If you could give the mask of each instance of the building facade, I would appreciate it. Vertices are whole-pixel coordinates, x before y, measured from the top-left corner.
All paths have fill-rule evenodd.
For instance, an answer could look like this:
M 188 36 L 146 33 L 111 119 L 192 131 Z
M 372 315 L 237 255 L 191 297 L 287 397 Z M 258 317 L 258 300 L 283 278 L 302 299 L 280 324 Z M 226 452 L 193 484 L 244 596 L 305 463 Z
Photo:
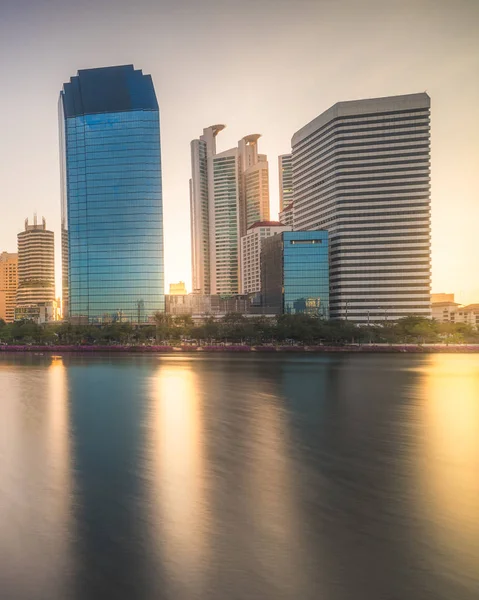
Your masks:
M 239 272 L 239 253 L 240 211 L 239 195 L 240 191 L 240 178 L 238 150 L 234 148 L 217 154 L 212 160 L 213 168 L 213 185 L 210 206 L 210 221 L 209 225 L 210 235 L 210 288 L 212 294 L 229 295 L 239 294 L 240 279 Z
M 455 324 L 462 323 L 470 326 L 475 330 L 479 329 L 479 304 L 473 304 L 464 306 L 449 300 L 432 302 L 432 318 L 441 323 L 450 323 Z M 455 295 L 447 295 L 451 297 Z
M 306 314 L 323 318 L 329 318 L 329 252 L 328 233 L 324 231 L 290 231 L 281 233 L 264 240 L 262 245 L 261 260 L 262 304 L 264 311 L 279 314 Z
M 157 311 L 164 311 L 163 220 L 159 108 L 151 77 L 129 65 L 79 71 L 61 90 L 59 107 L 62 178 L 62 219 L 63 276 L 68 275 L 66 316 L 73 321 L 96 323 L 116 321 L 148 322 Z
M 57 300 L 46 302 L 39 302 L 33 305 L 25 306 L 17 306 L 15 310 L 15 320 L 31 320 L 38 324 L 44 324 L 60 320 L 60 311 Z
M 189 295 L 170 295 L 166 296 L 166 310 L 167 314 L 176 315 L 214 316 L 218 317 L 230 313 L 251 314 L 255 309 L 249 297 L 239 295 L 228 297 L 223 297 L 219 295 L 187 294 Z
M 16 297 L 18 286 L 18 254 L 3 252 L 0 255 L 0 319 L 8 323 L 13 323 L 15 316 Z
M 279 219 L 280 223 L 293 227 L 294 205 L 295 204 L 291 203 L 283 209 L 279 214 Z
M 216 136 L 224 129 L 226 125 L 214 125 L 203 130 L 203 135 L 191 142 L 191 160 L 192 176 L 190 180 L 190 207 L 191 229 L 192 261 L 192 274 L 193 292 L 203 294 L 211 294 L 210 241 L 210 198 L 212 194 L 213 178 L 213 158 L 216 154 Z
M 338 103 L 297 132 L 292 138 L 294 202 L 293 218 L 295 230 L 327 229 L 330 235 L 331 317 L 348 318 L 359 323 L 398 319 L 408 315 L 431 316 L 430 289 L 430 97 L 425 93 L 402 96 Z
M 260 221 L 250 226 L 245 236 L 241 237 L 241 294 L 253 294 L 261 292 L 261 267 L 260 260 L 262 243 L 264 239 L 282 232 L 291 230 L 290 226 L 283 225 L 279 222 L 275 221 Z
M 238 144 L 238 151 L 240 162 L 240 237 L 244 236 L 250 226 L 259 221 L 266 221 L 270 219 L 269 196 L 269 169 L 266 155 L 258 154 L 258 141 L 261 136 L 258 134 L 253 134 L 243 138 Z
M 240 140 L 237 147 L 218 153 L 216 147 L 216 136 L 224 129 L 225 125 L 215 125 L 203 130 L 203 135 L 198 139 L 191 142 L 192 176 L 190 180 L 190 200 L 193 289 L 194 293 L 204 294 L 237 295 L 241 289 L 240 270 L 240 238 L 242 232 L 246 233 L 247 227 L 257 221 L 269 219 L 269 185 L 268 164 L 265 156 L 258 153 L 258 134 L 247 136 Z
M 18 287 L 16 297 L 15 320 L 25 318 L 26 312 L 39 306 L 49 306 L 53 315 L 53 306 L 56 302 L 55 295 L 55 268 L 54 245 L 54 232 L 47 230 L 45 218 L 39 224 L 36 215 L 32 225 L 26 219 L 24 231 L 20 232 L 17 237 L 18 243 Z
M 279 189 L 279 200 L 280 202 L 279 207 L 280 213 L 293 202 L 293 182 L 292 159 L 292 153 L 278 156 Z

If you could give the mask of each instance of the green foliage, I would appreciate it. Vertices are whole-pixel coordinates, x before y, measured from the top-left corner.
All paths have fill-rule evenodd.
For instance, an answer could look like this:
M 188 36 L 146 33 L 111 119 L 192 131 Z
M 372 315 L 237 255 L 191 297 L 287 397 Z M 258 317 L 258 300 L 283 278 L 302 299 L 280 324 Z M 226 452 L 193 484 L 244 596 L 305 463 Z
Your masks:
M 464 324 L 440 323 L 436 321 L 412 316 L 400 320 L 396 323 L 386 322 L 380 325 L 358 326 L 350 321 L 325 320 L 303 314 L 291 315 L 281 315 L 273 319 L 262 316 L 249 317 L 236 313 L 230 313 L 220 320 L 208 317 L 200 324 L 195 324 L 190 315 L 173 316 L 158 312 L 154 318 L 154 324 L 137 327 L 130 324 L 117 322 L 100 326 L 94 325 L 73 325 L 67 322 L 39 326 L 30 321 L 19 321 L 8 325 L 0 320 L 0 342 L 10 344 L 21 344 L 102 345 L 111 344 L 134 345 L 149 343 L 171 343 L 178 344 L 187 342 L 208 344 L 225 342 L 239 344 L 257 345 L 262 344 L 310 344 L 389 343 L 479 343 L 479 332 Z

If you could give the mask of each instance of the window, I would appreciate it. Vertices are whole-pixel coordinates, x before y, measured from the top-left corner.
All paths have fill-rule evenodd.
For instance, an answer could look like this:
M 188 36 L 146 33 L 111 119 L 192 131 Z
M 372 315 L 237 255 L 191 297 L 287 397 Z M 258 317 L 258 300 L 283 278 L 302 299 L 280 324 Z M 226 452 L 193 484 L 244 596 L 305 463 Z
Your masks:
M 306 240 L 302 240 L 296 239 L 298 240 L 292 240 L 291 239 L 290 244 L 294 245 L 301 244 L 321 244 L 322 242 L 322 240 L 314 239 L 315 240 L 310 240 L 304 239 Z

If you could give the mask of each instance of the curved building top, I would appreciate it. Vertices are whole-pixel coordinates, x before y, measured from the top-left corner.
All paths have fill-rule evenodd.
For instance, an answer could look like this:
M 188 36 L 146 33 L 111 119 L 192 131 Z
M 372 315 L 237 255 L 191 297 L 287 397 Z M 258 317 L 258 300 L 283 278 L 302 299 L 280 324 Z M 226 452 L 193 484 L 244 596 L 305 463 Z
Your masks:
M 338 102 L 300 129 L 293 135 L 291 145 L 295 146 L 300 143 L 310 135 L 334 119 L 369 114 L 411 110 L 412 109 L 426 109 L 430 108 L 430 98 L 426 92 L 422 93 L 357 100 Z
M 143 74 L 141 70 L 135 70 L 133 65 L 118 66 L 79 70 L 77 75 L 70 78 L 70 82 L 64 84 L 61 92 L 65 118 L 93 114 L 131 111 L 134 110 L 159 110 L 158 104 L 151 76 Z

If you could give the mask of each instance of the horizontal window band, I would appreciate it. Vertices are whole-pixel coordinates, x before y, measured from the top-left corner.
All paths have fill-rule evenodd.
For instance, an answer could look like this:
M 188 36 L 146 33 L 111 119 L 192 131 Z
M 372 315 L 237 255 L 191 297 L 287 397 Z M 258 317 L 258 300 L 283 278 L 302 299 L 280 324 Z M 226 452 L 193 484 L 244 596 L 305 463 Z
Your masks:
M 323 166 L 328 164 L 332 158 L 338 159 L 341 157 L 346 163 L 346 158 L 350 160 L 377 160 L 379 165 L 383 161 L 392 158 L 405 158 L 413 156 L 420 156 L 424 158 L 429 158 L 430 152 L 430 142 L 428 137 L 422 137 L 415 140 L 404 141 L 394 144 L 390 142 L 387 148 L 380 149 L 376 147 L 385 144 L 373 144 L 369 143 L 359 144 L 345 144 L 339 143 L 325 151 L 319 154 L 312 154 L 310 160 L 300 162 L 300 166 L 294 168 L 293 186 L 295 191 L 304 179 L 309 179 L 311 171 L 319 169 Z
M 293 159 L 293 165 L 295 152 L 299 151 L 302 147 L 310 143 L 312 138 L 317 135 L 321 134 L 330 127 L 338 128 L 343 123 L 358 123 L 359 125 L 367 123 L 378 123 L 380 117 L 385 117 L 384 122 L 394 122 L 395 117 L 399 120 L 404 120 L 408 118 L 413 119 L 421 118 L 423 116 L 429 119 L 430 112 L 430 108 L 409 108 L 409 109 L 385 111 L 381 112 L 376 112 L 338 116 L 331 119 L 297 143 L 292 147 Z
M 321 180 L 324 174 L 332 170 L 336 172 L 341 170 L 358 168 L 358 165 L 364 165 L 364 169 L 379 168 L 391 168 L 392 165 L 400 165 L 405 167 L 411 164 L 423 164 L 425 169 L 430 170 L 430 154 L 427 148 L 418 151 L 415 147 L 412 151 L 402 149 L 398 149 L 386 151 L 380 154 L 373 151 L 363 154 L 352 154 L 345 151 L 330 155 L 320 162 L 315 161 L 301 166 L 301 170 L 295 173 L 294 182 L 294 187 L 296 196 L 298 195 L 302 187 L 309 184 L 312 180 Z M 367 173 L 366 169 L 363 173 Z
M 334 155 L 337 149 L 347 149 L 348 153 L 363 154 L 365 149 L 374 149 L 378 152 L 378 147 L 386 147 L 397 150 L 403 149 L 410 149 L 418 147 L 418 142 L 422 142 L 429 143 L 430 133 L 429 129 L 423 129 L 419 131 L 409 132 L 403 136 L 392 135 L 388 136 L 381 136 L 377 135 L 369 136 L 361 136 L 363 135 L 345 137 L 339 136 L 335 136 L 327 142 L 323 140 L 322 143 L 308 149 L 308 151 L 296 156 L 293 172 L 296 177 L 301 177 L 306 167 L 329 155 Z

